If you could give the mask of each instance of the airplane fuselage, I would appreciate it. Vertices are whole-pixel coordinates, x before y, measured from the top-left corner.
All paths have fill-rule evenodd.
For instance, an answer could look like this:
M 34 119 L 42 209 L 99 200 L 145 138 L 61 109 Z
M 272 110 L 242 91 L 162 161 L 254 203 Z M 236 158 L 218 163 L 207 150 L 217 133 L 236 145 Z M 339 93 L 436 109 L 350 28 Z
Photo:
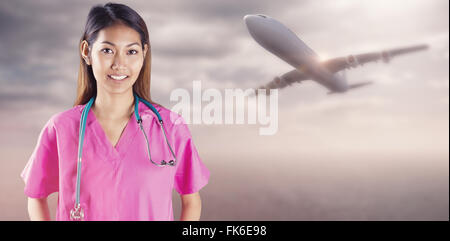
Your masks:
M 332 92 L 345 92 L 348 88 L 345 78 L 344 78 L 338 74 L 334 74 L 326 70 L 319 62 L 317 54 L 290 30 L 278 21 L 265 15 L 247 15 L 244 19 L 251 35 L 257 42 L 267 50 L 280 58 L 298 70 L 305 73 L 311 77 L 311 79 L 327 88 Z

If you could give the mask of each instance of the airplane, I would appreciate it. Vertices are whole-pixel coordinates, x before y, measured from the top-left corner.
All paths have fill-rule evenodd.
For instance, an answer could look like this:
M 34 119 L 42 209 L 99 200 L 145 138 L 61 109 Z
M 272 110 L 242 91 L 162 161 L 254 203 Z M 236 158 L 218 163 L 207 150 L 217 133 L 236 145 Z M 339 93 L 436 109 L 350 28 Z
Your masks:
M 293 32 L 277 20 L 262 14 L 255 14 L 253 15 L 247 15 L 243 18 L 250 34 L 258 44 L 270 52 L 294 67 L 295 69 L 275 78 L 270 82 L 265 85 L 259 87 L 258 89 L 266 89 L 266 94 L 270 94 L 270 89 L 279 89 L 307 80 L 313 80 L 325 87 L 329 90 L 328 94 L 348 92 L 348 90 L 358 88 L 372 84 L 371 80 L 348 85 L 345 73 L 345 69 L 355 68 L 370 62 L 376 62 L 381 60 L 387 64 L 392 57 L 399 55 L 427 49 L 428 45 L 424 44 L 407 47 L 397 48 L 377 52 L 373 52 L 334 58 L 320 62 L 318 55 Z

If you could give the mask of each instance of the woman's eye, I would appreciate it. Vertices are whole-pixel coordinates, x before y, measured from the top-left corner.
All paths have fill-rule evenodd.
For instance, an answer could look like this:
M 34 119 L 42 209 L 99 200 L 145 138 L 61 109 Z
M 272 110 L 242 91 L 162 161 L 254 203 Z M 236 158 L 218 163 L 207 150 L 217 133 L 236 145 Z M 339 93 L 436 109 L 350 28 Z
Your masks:
M 113 52 L 112 50 L 108 48 L 105 48 L 101 50 L 102 52 L 108 54 L 112 54 Z M 128 52 L 132 55 L 134 55 L 138 53 L 139 52 L 135 50 L 131 50 Z
M 112 53 L 112 50 L 108 48 L 105 48 L 101 50 L 103 51 L 101 52 L 106 53 Z M 111 52 L 108 52 L 109 51 Z

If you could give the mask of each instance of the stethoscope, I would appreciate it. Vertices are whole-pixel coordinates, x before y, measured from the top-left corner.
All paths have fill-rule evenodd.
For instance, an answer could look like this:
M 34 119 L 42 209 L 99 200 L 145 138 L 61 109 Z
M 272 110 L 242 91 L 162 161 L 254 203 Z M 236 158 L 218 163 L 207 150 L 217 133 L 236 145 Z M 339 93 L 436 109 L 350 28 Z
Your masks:
M 134 93 L 133 93 L 135 100 L 134 111 L 138 125 L 139 124 L 140 128 L 143 133 L 146 140 L 147 146 L 148 155 L 151 163 L 157 166 L 161 167 L 168 166 L 172 166 L 172 167 L 176 165 L 176 156 L 167 138 L 166 133 L 164 126 L 163 121 L 159 113 L 153 105 L 144 99 L 140 98 Z M 163 159 L 160 164 L 157 163 L 152 160 L 151 155 L 148 138 L 143 128 L 142 124 L 142 120 L 138 112 L 138 107 L 139 101 L 140 101 L 147 105 L 156 115 L 158 119 L 159 124 L 164 135 L 165 140 L 167 144 L 174 159 L 167 162 Z M 84 108 L 81 115 L 79 133 L 78 153 L 77 166 L 76 198 L 74 208 L 70 212 L 70 220 L 83 220 L 84 216 L 84 212 L 80 204 L 80 191 L 81 173 L 82 153 L 83 149 L 84 137 L 86 122 L 89 111 L 95 99 L 94 95 L 89 101 Z

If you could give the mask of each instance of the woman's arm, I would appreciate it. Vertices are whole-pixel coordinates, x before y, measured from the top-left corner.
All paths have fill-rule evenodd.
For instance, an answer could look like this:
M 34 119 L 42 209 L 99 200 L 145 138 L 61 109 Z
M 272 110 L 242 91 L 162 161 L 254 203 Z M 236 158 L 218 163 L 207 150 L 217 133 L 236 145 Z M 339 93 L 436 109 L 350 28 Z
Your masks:
M 47 201 L 47 198 L 28 198 L 28 210 L 29 216 L 31 221 L 50 221 L 50 214 Z
M 201 210 L 201 200 L 199 192 L 184 195 L 180 195 L 181 197 L 182 205 L 182 209 L 180 221 L 198 221 L 200 220 Z

